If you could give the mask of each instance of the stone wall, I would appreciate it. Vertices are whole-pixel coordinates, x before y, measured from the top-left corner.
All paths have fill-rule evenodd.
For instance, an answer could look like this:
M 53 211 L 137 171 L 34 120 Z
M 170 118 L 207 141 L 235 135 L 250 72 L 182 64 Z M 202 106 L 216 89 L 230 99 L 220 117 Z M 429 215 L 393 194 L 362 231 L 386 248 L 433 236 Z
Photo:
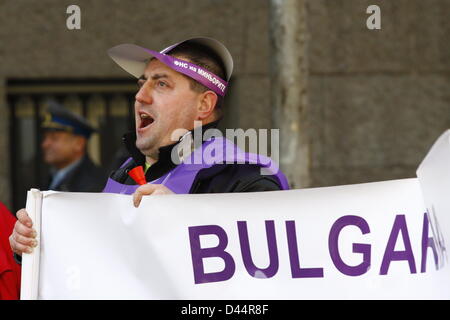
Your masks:
M 309 60 L 310 72 L 308 93 L 310 106 L 312 167 L 311 172 L 312 186 L 324 186 L 414 177 L 416 168 L 438 136 L 450 126 L 450 24 L 448 20 L 450 12 L 450 0 L 423 1 L 419 0 L 399 0 L 391 1 L 369 0 L 309 0 L 308 5 L 308 22 L 311 35 Z M 381 7 L 381 30 L 368 30 L 366 26 L 366 7 L 375 3 Z

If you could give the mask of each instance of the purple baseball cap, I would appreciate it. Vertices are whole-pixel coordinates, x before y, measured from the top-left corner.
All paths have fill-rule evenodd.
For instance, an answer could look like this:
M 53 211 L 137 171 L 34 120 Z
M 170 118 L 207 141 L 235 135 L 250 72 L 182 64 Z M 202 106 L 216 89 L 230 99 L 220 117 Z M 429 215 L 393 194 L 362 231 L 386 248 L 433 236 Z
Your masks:
M 185 40 L 170 46 L 159 52 L 155 51 L 132 44 L 121 44 L 109 49 L 108 54 L 120 67 L 137 78 L 142 77 L 149 59 L 153 57 L 157 59 L 172 69 L 185 75 L 195 80 L 216 93 L 221 96 L 225 96 L 229 80 L 231 76 L 233 68 L 233 60 L 231 55 L 227 48 L 220 42 L 211 38 L 199 37 Z M 181 59 L 176 58 L 166 54 L 179 45 L 186 42 L 197 43 L 207 47 L 215 52 L 222 61 L 225 68 L 226 80 L 222 79 L 213 73 L 199 66 Z

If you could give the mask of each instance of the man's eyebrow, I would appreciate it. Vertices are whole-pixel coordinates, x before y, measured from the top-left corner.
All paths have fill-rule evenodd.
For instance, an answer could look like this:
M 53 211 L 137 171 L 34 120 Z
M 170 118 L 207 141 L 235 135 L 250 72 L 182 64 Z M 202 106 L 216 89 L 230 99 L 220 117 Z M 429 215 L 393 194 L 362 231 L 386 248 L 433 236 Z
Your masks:
M 151 77 L 152 80 L 157 80 L 161 78 L 168 78 L 170 77 L 166 74 L 156 74 L 152 76 Z M 139 80 L 146 80 L 148 79 L 145 75 L 141 75 L 138 79 Z
M 153 79 L 151 80 L 156 80 L 162 78 L 166 78 L 170 77 L 166 74 L 156 74 L 151 77 Z

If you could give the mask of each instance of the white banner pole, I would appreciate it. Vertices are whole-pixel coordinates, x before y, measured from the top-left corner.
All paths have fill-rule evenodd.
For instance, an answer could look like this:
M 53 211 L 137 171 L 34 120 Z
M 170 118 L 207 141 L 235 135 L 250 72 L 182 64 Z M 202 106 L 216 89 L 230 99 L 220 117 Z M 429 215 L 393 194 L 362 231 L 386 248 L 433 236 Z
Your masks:
M 36 300 L 38 296 L 39 280 L 40 249 L 41 247 L 41 220 L 42 198 L 42 193 L 37 189 L 31 189 L 27 194 L 26 209 L 33 223 L 33 226 L 37 233 L 37 239 L 38 244 L 31 254 L 24 253 L 22 256 L 21 291 L 21 300 Z

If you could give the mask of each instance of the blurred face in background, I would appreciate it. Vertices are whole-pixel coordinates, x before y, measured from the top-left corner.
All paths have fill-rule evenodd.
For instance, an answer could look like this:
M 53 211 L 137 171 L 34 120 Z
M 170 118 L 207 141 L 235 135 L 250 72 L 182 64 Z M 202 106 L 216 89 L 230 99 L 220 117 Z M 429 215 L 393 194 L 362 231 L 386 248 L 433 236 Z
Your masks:
M 86 139 L 82 136 L 63 131 L 45 131 L 41 146 L 42 148 L 44 161 L 48 164 L 58 169 L 61 169 L 80 159 L 84 154 L 86 143 Z

